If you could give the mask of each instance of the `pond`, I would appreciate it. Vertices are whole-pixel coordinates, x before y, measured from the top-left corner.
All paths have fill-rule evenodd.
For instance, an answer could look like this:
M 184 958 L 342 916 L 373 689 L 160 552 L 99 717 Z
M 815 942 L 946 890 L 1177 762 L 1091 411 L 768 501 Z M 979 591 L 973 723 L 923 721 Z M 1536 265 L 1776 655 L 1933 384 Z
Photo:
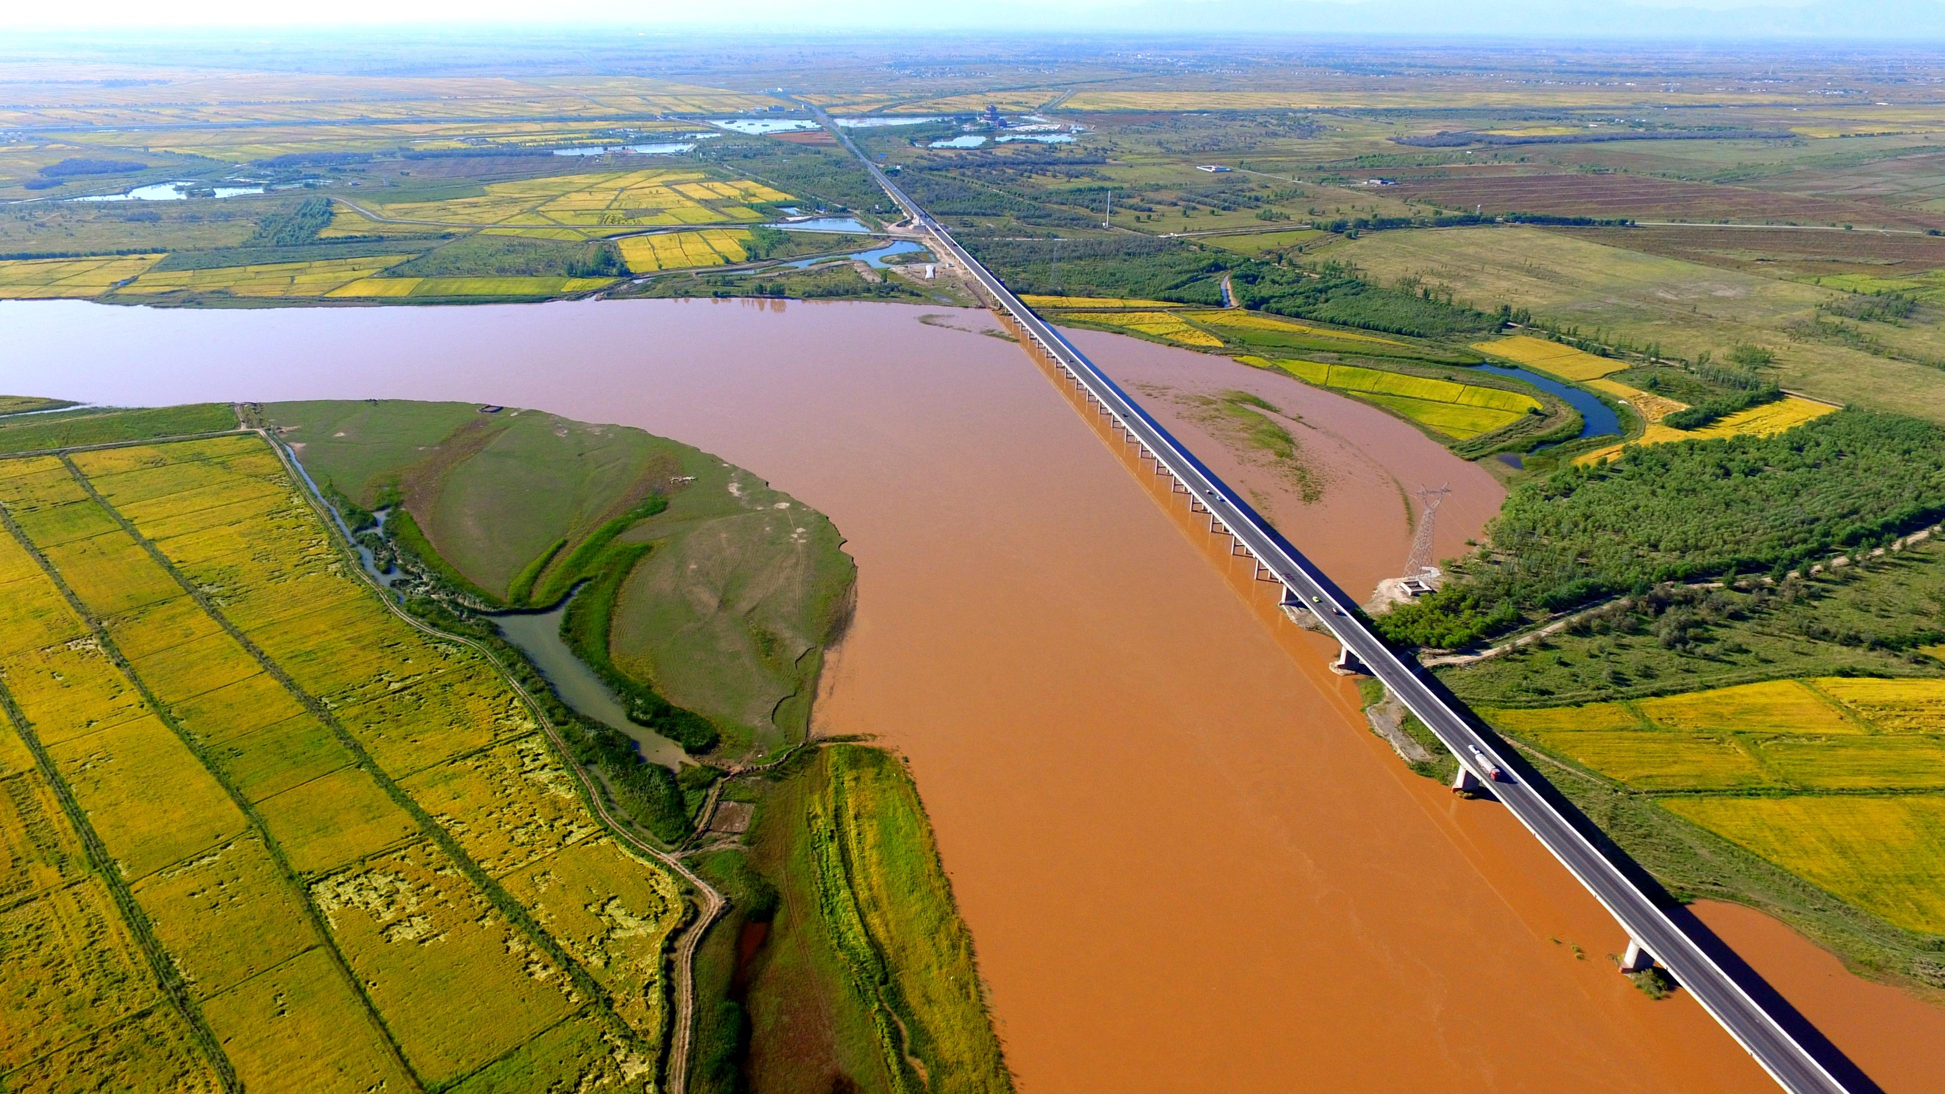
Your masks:
M 872 268 L 883 269 L 889 265 L 883 261 L 885 257 L 925 250 L 922 245 L 910 240 L 898 240 L 886 245 L 845 255 L 816 257 L 785 263 L 785 267 L 800 269 L 821 263 L 851 260 L 862 260 Z
M 707 123 L 723 129 L 747 135 L 766 135 L 779 133 L 814 130 L 821 127 L 815 121 L 795 119 L 732 119 L 712 120 Z
M 834 119 L 836 125 L 842 128 L 874 128 L 912 125 L 944 121 L 943 117 L 935 116 L 889 117 L 881 116 L 842 118 Z
M 628 719 L 625 705 L 587 664 L 575 655 L 560 635 L 561 623 L 571 598 L 548 611 L 496 613 L 491 617 L 504 638 L 523 652 L 541 672 L 564 703 L 581 715 L 615 728 L 633 739 L 646 760 L 676 769 L 689 760 L 679 745 Z
M 768 227 L 796 231 L 844 233 L 869 233 L 870 229 L 858 219 L 851 217 L 809 217 L 764 225 Z
M 1015 133 L 996 138 L 996 143 L 1005 143 L 1021 141 L 1044 143 L 1072 143 L 1077 139 L 1072 133 Z
M 192 181 L 153 184 L 134 188 L 124 193 L 76 197 L 65 200 L 81 202 L 157 201 L 185 200 L 191 197 L 222 198 L 265 193 L 266 187 L 260 184 L 252 185 L 209 186 Z
M 987 141 L 986 136 L 976 135 L 967 135 L 958 137 L 930 142 L 928 148 L 969 149 L 982 147 Z
M 1583 420 L 1582 438 L 1606 434 L 1621 434 L 1619 418 L 1615 411 L 1589 392 L 1523 369 L 1483 363 L 1474 368 L 1494 374 L 1523 381 L 1560 398 L 1579 411 Z
M 553 156 L 584 157 L 604 155 L 614 153 L 625 153 L 647 155 L 661 155 L 687 153 L 696 147 L 694 142 L 662 143 L 570 148 L 553 150 Z M 705 134 L 698 136 L 714 137 L 720 134 Z

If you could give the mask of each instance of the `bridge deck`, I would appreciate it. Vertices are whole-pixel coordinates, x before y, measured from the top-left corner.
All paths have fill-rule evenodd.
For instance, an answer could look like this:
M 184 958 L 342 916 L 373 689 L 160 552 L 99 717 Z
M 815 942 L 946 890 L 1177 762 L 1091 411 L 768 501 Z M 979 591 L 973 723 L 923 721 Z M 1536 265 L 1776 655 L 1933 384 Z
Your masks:
M 1393 650 L 1365 626 L 1354 607 L 1324 575 L 1106 375 L 1020 300 L 858 150 L 846 133 L 814 106 L 811 111 L 864 165 L 887 194 L 937 242 L 938 249 L 972 275 L 998 309 L 1161 466 L 1287 590 L 1287 599 L 1314 611 L 1321 623 L 1454 753 L 1654 958 L 1786 1089 L 1796 1094 L 1843 1094 L 1845 1087 L 1551 803 L 1538 787 L 1517 778 L 1489 738 L 1420 677 L 1418 666 Z M 1501 768 L 1507 781 L 1494 781 L 1476 755 Z

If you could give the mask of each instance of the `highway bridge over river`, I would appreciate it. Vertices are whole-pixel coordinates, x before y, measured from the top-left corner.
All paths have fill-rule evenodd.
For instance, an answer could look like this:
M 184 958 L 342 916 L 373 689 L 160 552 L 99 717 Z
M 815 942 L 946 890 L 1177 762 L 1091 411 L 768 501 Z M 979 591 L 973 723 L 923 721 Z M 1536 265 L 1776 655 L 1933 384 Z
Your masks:
M 1782 1087 L 1794 1094 L 1842 1094 L 1846 1088 L 1759 1003 L 1556 808 L 1534 776 L 1505 761 L 1493 737 L 1481 732 L 1463 710 L 1422 680 L 1418 664 L 1395 652 L 1365 625 L 1352 602 L 1230 488 L 1062 336 L 1024 304 L 907 195 L 820 110 L 811 108 L 818 120 L 864 164 L 876 182 L 934 242 L 936 253 L 968 271 L 1003 320 L 1122 435 L 1132 441 L 1198 513 L 1207 513 L 1211 532 L 1231 536 L 1233 548 L 1255 557 L 1259 573 L 1282 583 L 1286 607 L 1309 612 L 1342 644 L 1344 663 L 1353 661 L 1371 673 L 1439 738 L 1459 761 L 1462 778 L 1485 787 L 1596 897 L 1631 937 L 1623 967 L 1635 972 L 1658 960 Z

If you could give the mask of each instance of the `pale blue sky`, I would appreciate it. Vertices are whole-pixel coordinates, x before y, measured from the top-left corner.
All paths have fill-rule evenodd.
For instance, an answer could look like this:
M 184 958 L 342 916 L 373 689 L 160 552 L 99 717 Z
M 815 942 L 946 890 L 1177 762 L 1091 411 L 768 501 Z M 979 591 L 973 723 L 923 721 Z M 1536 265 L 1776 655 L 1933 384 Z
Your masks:
M 487 25 L 543 22 L 546 26 L 627 24 L 632 27 L 656 29 L 887 31 L 949 30 L 1174 33 L 1189 35 L 1227 32 L 1424 34 L 1476 33 L 1523 36 L 1788 37 L 1937 37 L 1945 34 L 1945 0 L 1465 0 L 1032 0 L 985 0 L 956 3 L 897 0 L 741 0 L 704 5 L 688 0 L 337 0 L 322 4 L 269 0 L 90 0 L 69 4 L 16 2 L 0 4 L 0 28 L 54 28 L 354 26 L 410 24 Z

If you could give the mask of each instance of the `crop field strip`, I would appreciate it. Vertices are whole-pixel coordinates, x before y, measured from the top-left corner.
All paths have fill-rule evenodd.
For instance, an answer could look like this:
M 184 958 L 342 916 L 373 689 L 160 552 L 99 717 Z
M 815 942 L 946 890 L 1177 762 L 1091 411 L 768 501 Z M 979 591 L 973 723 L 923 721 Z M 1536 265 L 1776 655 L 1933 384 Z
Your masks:
M 697 232 L 676 232 L 642 236 L 627 236 L 616 241 L 627 268 L 636 273 L 744 262 L 748 256 L 745 247 L 750 238 L 746 230 L 705 229 Z
M 1651 795 L 1662 808 L 1904 929 L 1935 933 L 1945 926 L 1945 750 L 1945 680 L 1926 678 L 1825 677 L 1806 680 L 1777 680 L 1653 698 L 1570 707 L 1481 709 L 1496 724 L 1587 770 Z
M 183 720 L 146 684 L 87 601 L 67 584 L 67 576 L 42 553 L 43 567 L 91 632 L 101 654 L 119 669 L 148 708 L 202 767 L 202 778 L 219 784 L 250 827 L 135 880 L 132 887 L 201 1007 L 213 1008 L 220 1020 L 210 1022 L 230 1061 L 244 1060 L 239 1077 L 246 1087 L 305 1077 L 311 1089 L 361 1089 L 373 1082 L 409 1082 L 408 1072 L 357 979 L 328 940 L 329 934 L 280 843 L 253 803 L 226 780 L 197 734 L 209 727 Z M 316 1043 L 285 1044 L 287 1032 L 266 1016 L 290 1008 L 238 1008 L 234 997 L 260 975 L 271 975 L 321 948 L 331 962 L 302 985 L 315 1005 L 330 1006 L 331 1054 L 318 1054 Z M 14 473 L 3 488 L 9 513 L 23 496 L 43 506 L 27 513 L 83 507 L 99 512 L 111 537 L 123 534 L 62 465 L 52 460 L 23 460 L 6 469 Z M 211 649 L 183 668 L 189 673 L 220 672 Z M 114 570 L 126 572 L 133 560 L 99 553 L 89 557 L 114 563 Z M 174 793 L 183 793 L 188 767 L 180 764 Z M 138 803 L 145 796 L 133 786 L 121 790 Z M 63 495 L 56 472 L 66 475 L 72 490 Z M 250 871 L 251 847 L 264 860 Z M 360 1008 L 368 1028 L 356 1033 Z M 131 582 L 138 587 L 156 588 L 153 580 Z M 182 679 L 182 675 L 156 674 L 158 680 Z M 120 733 L 125 723 L 99 730 Z M 173 602 L 188 601 L 178 590 Z M 18 474 L 39 467 L 39 474 Z
M 100 646 L 113 651 L 112 629 L 160 679 L 181 680 L 186 671 L 198 674 L 185 690 L 199 693 L 171 702 L 172 696 L 142 695 L 158 711 L 167 711 L 170 727 L 192 748 L 207 745 L 198 755 L 209 772 L 230 772 L 254 780 L 248 794 L 240 783 L 228 786 L 233 801 L 253 817 L 255 830 L 249 838 L 219 842 L 215 850 L 174 871 L 166 867 L 157 876 L 157 892 L 172 885 L 179 888 L 198 866 L 222 869 L 226 857 L 246 876 L 262 851 L 278 845 L 272 830 L 305 842 L 300 852 L 314 847 L 326 848 L 318 870 L 348 855 L 377 856 L 393 867 L 391 878 L 415 875 L 421 884 L 400 890 L 408 904 L 422 895 L 432 902 L 430 910 L 463 911 L 473 909 L 460 918 L 460 925 L 499 910 L 508 921 L 527 918 L 519 904 L 506 916 L 504 892 L 497 901 L 451 879 L 470 872 L 464 860 L 396 828 L 382 829 L 375 851 L 359 844 L 358 833 L 344 833 L 330 823 L 333 811 L 357 805 L 358 796 L 331 784 L 348 773 L 361 773 L 343 739 L 336 740 L 337 759 L 317 762 L 318 748 L 332 745 L 332 733 L 314 713 L 304 713 L 300 693 L 285 688 L 287 709 L 258 716 L 259 722 L 275 716 L 274 724 L 223 736 L 224 727 L 241 716 L 238 704 L 208 701 L 271 674 L 272 667 L 183 581 L 152 543 L 140 542 L 150 566 L 169 574 L 176 587 L 173 597 L 157 581 L 132 581 L 142 591 L 131 598 L 125 595 L 107 606 L 123 614 L 98 631 Z M 513 766 L 526 782 L 554 782 L 552 796 L 568 802 L 568 812 L 580 818 L 567 823 L 573 840 L 541 841 L 522 860 L 500 864 L 500 873 L 517 866 L 544 864 L 544 881 L 536 888 L 532 877 L 509 876 L 508 885 L 524 888 L 526 900 L 565 933 L 578 953 L 599 964 L 606 978 L 629 993 L 627 1026 L 616 1027 L 615 1011 L 598 1005 L 603 998 L 580 969 L 566 969 L 583 999 L 597 1000 L 591 1009 L 559 1006 L 497 1055 L 483 1052 L 484 1067 L 505 1066 L 507 1060 L 521 1058 L 529 1041 L 551 1030 L 590 1025 L 582 1034 L 567 1038 L 583 1047 L 594 1046 L 613 1055 L 616 1034 L 632 1027 L 642 1039 L 656 1040 L 664 1026 L 663 1001 L 659 990 L 662 943 L 684 912 L 672 882 L 658 871 L 643 869 L 608 838 L 591 838 L 594 828 L 571 791 L 562 789 L 569 777 L 533 733 L 501 747 L 514 749 L 523 757 Z M 116 487 L 125 505 L 154 514 L 162 530 L 190 535 L 196 526 L 242 511 L 262 509 L 291 491 L 285 479 L 280 486 L 261 477 L 267 471 L 281 478 L 281 464 L 254 438 L 221 439 L 218 448 L 244 440 L 246 448 L 232 462 L 247 463 L 254 456 L 256 477 L 225 468 L 231 474 L 207 474 L 221 459 L 155 461 L 156 453 L 197 447 L 193 443 L 93 452 L 83 459 L 94 464 L 94 474 Z M 71 461 L 7 461 L 11 479 L 26 484 L 10 492 L 35 502 L 29 511 L 58 549 L 116 535 L 132 545 L 137 540 L 132 524 L 107 507 L 81 469 Z M 253 1011 L 236 1000 L 262 977 L 284 977 L 274 995 L 315 999 L 319 990 L 318 973 L 337 978 L 331 983 L 357 979 L 304 956 L 310 947 L 269 969 L 259 970 L 233 992 L 208 1001 L 210 1013 L 240 1021 Z M 299 885 L 302 900 L 313 907 L 315 933 L 328 939 L 345 935 L 332 914 L 364 909 L 387 894 L 322 885 L 350 876 L 339 871 L 305 890 Z M 556 939 L 533 928 L 526 939 L 486 940 L 490 947 L 461 963 L 468 968 L 505 959 L 509 950 L 526 951 L 524 978 L 531 981 L 536 969 L 561 969 L 540 955 L 561 953 Z M 277 1042 L 260 1038 L 253 1044 L 225 1038 L 236 1060 L 254 1070 L 267 1069 L 286 1075 L 301 1061 L 277 1059 Z M 464 793 L 444 801 L 443 817 L 458 831 L 460 841 L 477 846 L 480 831 L 498 831 L 493 825 L 470 827 Z M 96 548 L 78 555 L 83 567 L 128 567 L 131 555 Z M 400 930 L 409 935 L 423 916 L 407 916 L 405 926 L 382 924 L 379 942 L 364 939 L 366 952 L 397 943 Z M 295 787 L 277 778 L 278 761 L 294 757 L 316 769 L 302 773 Z M 531 798 L 511 802 L 500 793 L 499 813 L 517 818 L 542 814 Z M 367 778 L 365 796 L 410 821 L 409 810 L 387 801 L 375 780 Z M 616 1059 L 584 1060 L 583 1074 L 619 1074 L 623 1066 Z M 302 798 L 307 788 L 328 791 L 307 806 L 279 811 L 278 804 Z M 245 710 L 267 703 L 277 692 L 258 692 L 243 696 Z M 552 884 L 580 902 L 554 900 L 550 904 L 543 892 Z M 352 835 L 352 845 L 329 851 L 332 841 Z M 278 863 L 285 880 L 294 880 L 291 863 Z M 324 1028 L 341 1028 L 343 1016 L 324 1021 Z M 47 473 L 58 469 L 68 479 L 64 490 L 57 477 Z M 443 984 L 456 970 L 436 970 Z M 440 928 L 439 937 L 454 933 L 452 923 Z M 209 740 L 197 736 L 198 728 L 214 731 Z M 182 937 L 210 937 L 191 928 Z M 388 979 L 381 971 L 372 981 L 375 987 Z M 507 993 L 486 993 L 504 1004 Z M 480 757 L 459 757 L 459 763 L 476 762 Z M 446 1061 L 449 1078 L 458 1061 Z M 474 788 L 494 789 L 476 778 Z M 389 1070 L 403 1078 L 402 1063 Z M 511 971 L 516 985 L 522 976 L 517 968 Z M 510 784 L 516 789 L 525 784 L 518 778 Z M 319 906 L 327 930 L 316 917 Z M 490 1031 L 492 1022 L 474 1025 Z M 85 506 L 98 514 L 84 517 Z
M 131 892 L 120 862 L 120 847 L 111 848 L 89 819 L 88 812 L 6 681 L 13 674 L 0 671 L 0 702 L 18 740 L 32 755 L 38 778 L 56 797 L 70 829 L 85 851 L 92 877 L 105 887 L 118 913 L 121 925 L 140 949 L 166 1003 L 180 1017 L 180 1034 L 196 1045 L 212 1081 L 206 1084 L 229 1092 L 241 1089 L 232 1066 L 192 998 L 187 984 L 156 937 L 151 921 Z M 85 640 L 77 603 L 21 531 L 8 506 L 0 505 L 0 519 L 12 541 L 4 552 L 9 580 L 4 586 L 10 611 L 37 616 L 68 632 L 68 645 Z M 13 1033 L 0 1040 L 8 1073 L 32 1066 L 36 1060 L 19 1056 Z M 77 967 L 86 961 L 100 969 L 102 962 L 92 954 L 64 953 Z M 106 1030 L 86 1027 L 72 1031 L 79 1036 L 98 1035 Z M 58 1051 L 63 1040 L 56 1035 L 40 1047 Z M 163 1078 L 194 1082 L 187 1070 Z M 38 1032 L 38 1022 L 18 1028 L 23 1035 Z M 146 1059 L 140 1061 L 146 1073 L 157 1061 Z M 55 717 L 60 717 L 60 706 L 49 706 Z M 92 887 L 84 882 L 76 887 L 84 892 Z M 68 991 L 91 986 L 69 985 Z
M 348 958 L 365 978 L 389 980 L 403 992 L 416 983 L 423 989 L 467 971 L 474 974 L 501 971 L 494 1000 L 503 1023 L 523 1008 L 530 1027 L 508 1045 L 466 1044 L 461 1032 L 490 1037 L 492 1022 L 463 1031 L 447 1023 L 427 1027 L 446 1011 L 426 1004 L 396 1003 L 384 1009 L 401 1044 L 432 1082 L 445 1082 L 501 1056 L 567 1015 L 566 999 L 547 1007 L 544 997 L 518 991 L 523 973 L 503 959 L 495 971 L 491 953 L 496 946 L 515 953 L 537 946 L 553 963 L 547 975 L 563 972 L 576 989 L 608 1010 L 606 994 L 462 849 L 455 838 L 416 803 L 324 705 L 308 694 L 177 571 L 178 580 L 290 696 L 333 730 L 341 744 L 395 807 L 408 815 L 433 846 L 414 843 L 381 852 L 378 861 L 389 874 L 370 871 L 358 877 L 405 878 L 411 906 L 423 898 L 441 913 L 439 925 L 444 932 L 460 933 L 466 920 L 498 913 L 527 939 L 480 930 L 462 940 L 472 943 L 470 955 L 445 967 L 394 966 L 383 961 L 389 942 L 417 940 L 410 925 L 428 917 L 407 919 L 407 927 L 364 934 L 340 923 L 339 932 L 350 939 Z M 314 884 L 328 913 L 349 907 L 367 909 L 391 894 L 351 891 L 329 879 Z M 165 568 L 174 571 L 174 564 L 149 540 L 142 544 Z M 281 471 L 280 464 L 252 438 L 263 465 Z M 479 891 L 473 894 L 451 879 L 455 871 Z M 347 922 L 359 928 L 375 919 L 347 916 Z M 383 904 L 395 917 L 411 908 Z M 75 475 L 92 494 L 94 490 L 76 467 Z M 544 967 L 546 962 L 531 956 L 524 960 Z

